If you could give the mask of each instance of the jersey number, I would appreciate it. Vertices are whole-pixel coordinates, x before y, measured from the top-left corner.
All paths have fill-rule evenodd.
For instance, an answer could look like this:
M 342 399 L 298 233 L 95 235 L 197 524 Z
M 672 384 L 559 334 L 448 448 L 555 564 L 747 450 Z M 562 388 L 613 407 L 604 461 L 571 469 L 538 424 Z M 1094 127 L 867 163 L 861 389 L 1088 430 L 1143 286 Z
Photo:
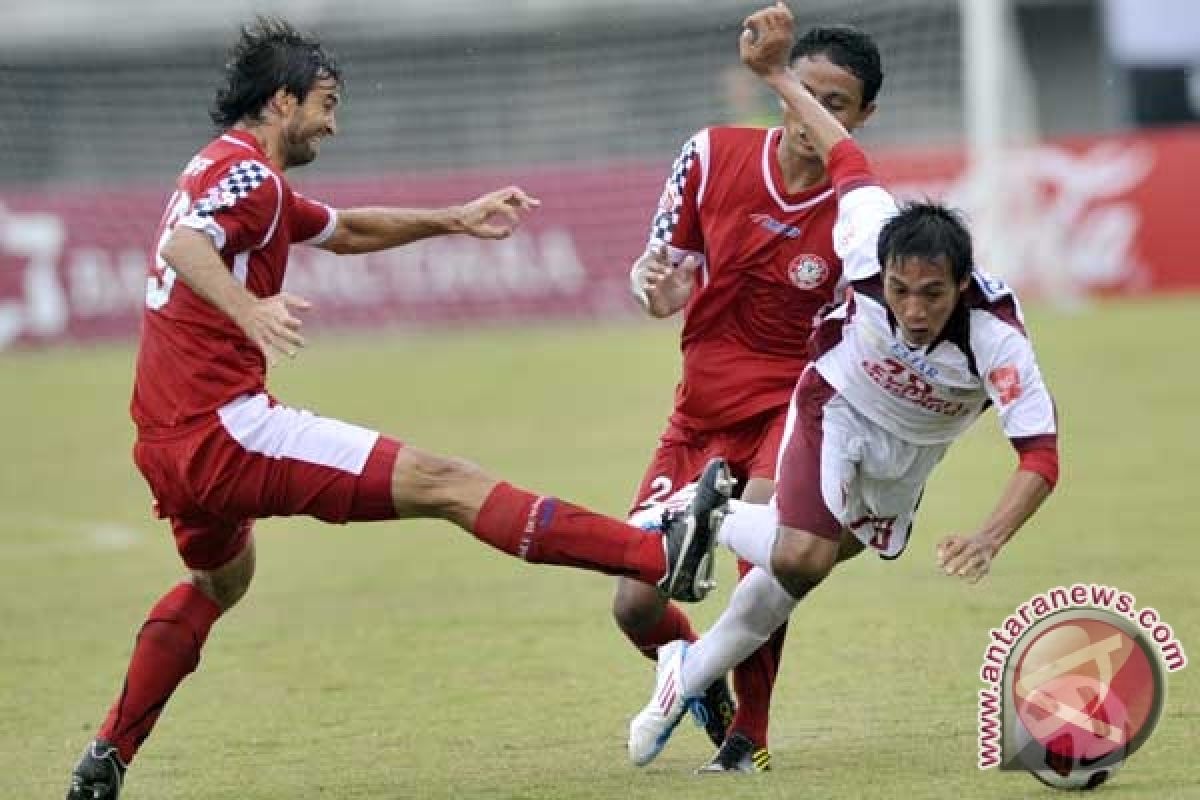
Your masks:
M 145 304 L 150 310 L 159 310 L 167 304 L 177 276 L 175 270 L 163 259 L 162 252 L 177 222 L 191 208 L 191 201 L 187 192 L 178 189 L 171 197 L 163 216 L 162 233 L 155 249 L 155 272 L 147 278 Z

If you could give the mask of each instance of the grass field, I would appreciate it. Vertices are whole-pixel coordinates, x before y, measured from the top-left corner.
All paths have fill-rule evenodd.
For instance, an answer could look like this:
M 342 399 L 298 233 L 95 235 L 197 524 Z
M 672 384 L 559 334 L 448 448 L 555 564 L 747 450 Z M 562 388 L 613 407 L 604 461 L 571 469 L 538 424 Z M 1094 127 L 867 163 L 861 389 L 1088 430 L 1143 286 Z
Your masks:
M 182 686 L 129 774 L 128 800 L 259 800 L 267 798 L 1006 798 L 1051 796 L 1028 776 L 976 770 L 976 678 L 989 629 L 1035 592 L 1080 580 L 1117 585 L 1159 611 L 1194 657 L 1200 647 L 1197 589 L 1200 548 L 1197 323 L 1200 299 L 1105 306 L 1069 316 L 1034 314 L 1030 324 L 1060 409 L 1064 466 L 1059 492 L 978 587 L 969 587 L 934 572 L 931 543 L 944 532 L 968 529 L 982 518 L 1013 465 L 1014 456 L 990 417 L 953 450 L 929 486 L 915 543 L 898 563 L 863 557 L 841 569 L 794 616 L 772 724 L 773 773 L 749 778 L 699 778 L 690 772 L 710 755 L 702 732 L 685 723 L 659 761 L 641 771 L 626 764 L 626 721 L 645 702 L 653 676 L 609 621 L 610 581 L 602 576 L 523 565 L 495 554 L 449 526 L 416 522 L 335 528 L 304 520 L 272 520 L 259 524 L 259 572 L 249 595 L 212 633 L 201 669 Z M 112 348 L 0 355 L 5 437 L 0 473 L 0 800 L 60 799 L 70 767 L 118 689 L 134 633 L 152 602 L 181 575 L 164 524 L 151 519 L 147 492 L 129 460 L 131 351 Z M 394 432 L 414 444 L 470 457 L 514 481 L 619 514 L 636 483 L 665 416 L 678 364 L 670 325 L 492 331 L 460 335 L 346 339 L 316 332 L 306 354 L 278 370 L 272 388 L 291 403 Z M 1154 737 L 1100 796 L 1132 799 L 1200 797 L 1192 762 L 1200 736 L 1200 679 L 1195 666 L 1171 676 L 1166 710 Z M 702 627 L 716 617 L 732 585 L 727 557 L 722 588 L 694 615 Z

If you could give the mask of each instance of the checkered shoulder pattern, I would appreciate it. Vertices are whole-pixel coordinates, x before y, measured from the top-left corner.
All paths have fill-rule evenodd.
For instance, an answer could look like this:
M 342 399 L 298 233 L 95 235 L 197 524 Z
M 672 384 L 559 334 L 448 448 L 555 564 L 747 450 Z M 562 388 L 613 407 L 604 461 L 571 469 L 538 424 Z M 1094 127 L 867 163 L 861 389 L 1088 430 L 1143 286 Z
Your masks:
M 689 174 L 700 157 L 699 146 L 697 136 L 693 136 L 683 147 L 673 166 L 672 171 L 667 180 L 660 203 L 652 225 L 651 240 L 670 244 L 680 218 L 680 210 L 683 203 L 684 191 Z
M 247 196 L 266 181 L 271 172 L 261 163 L 254 160 L 243 160 L 230 168 L 224 178 L 195 203 L 194 212 L 198 217 L 212 217 L 217 211 L 233 207 L 240 200 Z

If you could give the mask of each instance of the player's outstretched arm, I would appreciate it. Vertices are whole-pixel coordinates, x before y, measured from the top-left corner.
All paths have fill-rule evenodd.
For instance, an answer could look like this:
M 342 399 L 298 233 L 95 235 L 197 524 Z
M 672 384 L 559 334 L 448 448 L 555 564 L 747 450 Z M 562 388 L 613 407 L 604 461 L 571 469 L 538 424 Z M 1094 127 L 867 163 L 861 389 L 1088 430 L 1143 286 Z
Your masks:
M 947 574 L 961 577 L 974 584 L 988 573 L 992 559 L 1040 507 L 1053 490 L 1050 483 L 1039 473 L 1019 468 L 1010 479 L 998 503 L 979 531 L 973 536 L 950 535 L 944 538 L 937 544 L 937 557 L 940 568 Z
M 845 128 L 808 90 L 788 68 L 788 58 L 794 37 L 794 18 L 784 3 L 778 2 L 772 6 L 754 13 L 744 20 L 744 29 L 739 40 L 739 51 L 742 62 L 769 85 L 801 118 L 809 140 L 823 161 L 828 161 L 829 153 L 838 142 L 851 137 Z
M 312 306 L 302 298 L 285 292 L 268 298 L 258 298 L 234 278 L 207 234 L 184 226 L 178 226 L 172 233 L 160 255 L 189 287 L 236 323 L 251 341 L 259 347 L 268 361 L 273 362 L 281 355 L 292 358 L 305 343 L 300 331 L 301 322 L 293 313 L 307 310 Z
M 665 318 L 677 313 L 686 305 L 695 287 L 695 273 L 698 263 L 695 256 L 689 255 L 678 265 L 672 265 L 665 244 L 646 250 L 631 269 L 631 290 L 646 313 L 655 318 Z
M 521 214 L 540 206 L 540 201 L 517 187 L 511 186 L 490 192 L 463 205 L 439 209 L 361 208 L 339 210 L 336 230 L 320 246 L 335 253 L 346 254 L 375 252 L 435 236 L 462 233 L 485 239 L 505 239 L 519 226 Z

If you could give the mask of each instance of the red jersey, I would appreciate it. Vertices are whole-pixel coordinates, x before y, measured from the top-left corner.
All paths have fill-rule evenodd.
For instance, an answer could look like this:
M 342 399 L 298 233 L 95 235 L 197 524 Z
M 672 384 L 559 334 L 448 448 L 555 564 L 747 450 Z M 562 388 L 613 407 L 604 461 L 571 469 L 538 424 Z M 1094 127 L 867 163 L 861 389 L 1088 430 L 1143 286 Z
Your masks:
M 235 278 L 257 297 L 269 297 L 281 291 L 291 243 L 321 243 L 336 227 L 336 211 L 293 192 L 282 174 L 274 169 L 252 133 L 231 130 L 210 143 L 188 163 L 179 177 L 159 227 L 157 245 L 150 264 L 131 411 L 139 432 L 161 432 L 211 412 L 238 396 L 264 391 L 266 362 L 262 353 L 226 315 L 191 290 L 162 258 L 161 251 L 176 224 L 207 233 Z
M 696 288 L 686 307 L 682 336 L 683 374 L 677 387 L 672 424 L 697 430 L 722 429 L 774 408 L 785 407 L 808 357 L 807 343 L 817 312 L 832 300 L 843 271 L 834 249 L 832 231 L 837 215 L 837 198 L 829 181 L 795 195 L 786 191 L 776 153 L 783 129 L 715 127 L 700 131 L 685 144 L 669 177 L 653 223 L 651 246 L 666 243 L 675 264 L 691 253 L 700 259 Z

